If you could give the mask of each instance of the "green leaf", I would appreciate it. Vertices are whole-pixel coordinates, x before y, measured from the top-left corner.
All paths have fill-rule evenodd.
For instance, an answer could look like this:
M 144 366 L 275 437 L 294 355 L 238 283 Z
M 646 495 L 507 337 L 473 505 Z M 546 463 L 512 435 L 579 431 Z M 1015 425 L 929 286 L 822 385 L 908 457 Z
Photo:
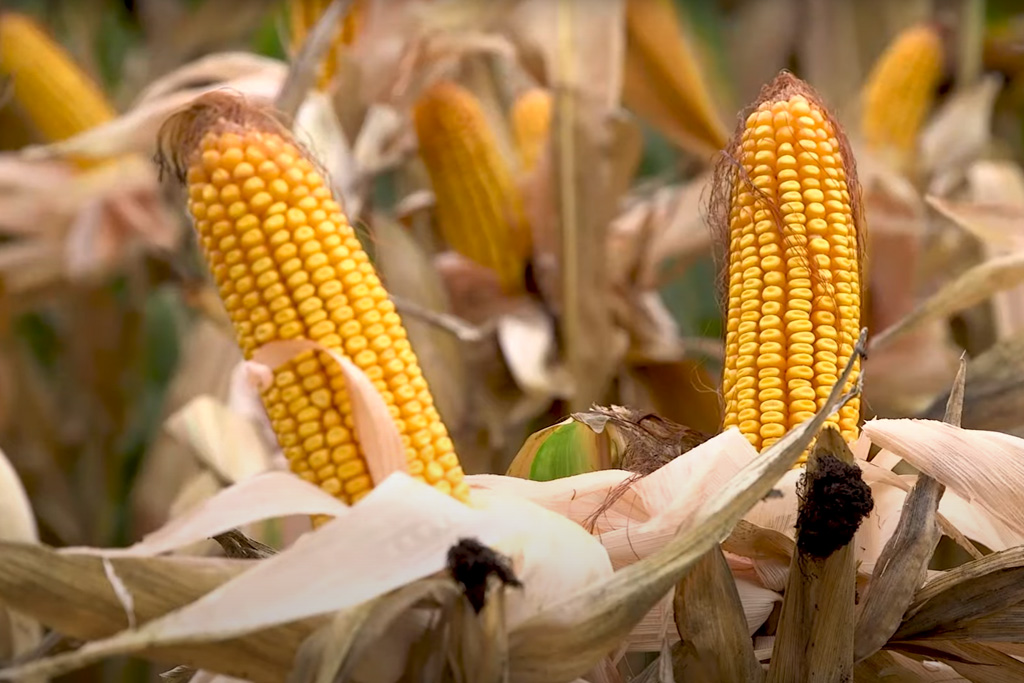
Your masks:
M 592 464 L 588 455 L 589 450 L 587 440 L 588 436 L 593 439 L 593 431 L 584 424 L 574 421 L 556 428 L 538 449 L 531 466 L 529 479 L 537 481 L 548 481 L 594 471 Z

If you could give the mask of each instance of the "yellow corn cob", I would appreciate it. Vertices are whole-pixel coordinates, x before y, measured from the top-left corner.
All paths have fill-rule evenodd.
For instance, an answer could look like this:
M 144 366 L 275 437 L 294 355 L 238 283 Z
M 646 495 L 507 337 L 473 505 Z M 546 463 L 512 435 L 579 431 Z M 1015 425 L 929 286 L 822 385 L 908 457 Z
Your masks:
M 189 109 L 172 117 L 160 133 L 162 154 L 187 184 L 191 213 L 203 252 L 246 359 L 260 346 L 275 340 L 308 338 L 345 355 L 366 373 L 386 402 L 404 443 L 410 474 L 464 501 L 469 493 L 460 464 L 394 306 L 354 232 L 311 157 L 307 156 L 273 117 L 244 103 L 238 96 L 214 92 L 198 99 Z M 340 368 L 323 353 L 306 352 L 275 372 L 274 384 L 262 396 L 277 438 L 294 472 L 344 501 L 355 502 L 373 487 L 354 427 L 351 405 Z
M 496 272 L 503 289 L 510 294 L 521 291 L 524 285 L 524 270 L 531 246 L 523 199 L 510 169 L 502 155 L 479 102 L 469 91 L 454 83 L 445 81 L 435 84 L 424 93 L 414 108 L 414 120 L 420 151 L 434 190 L 439 228 L 446 242 L 458 253 Z
M 31 123 L 48 142 L 59 141 L 114 119 L 116 112 L 100 88 L 81 68 L 60 45 L 55 42 L 37 22 L 30 17 L 16 12 L 0 12 L 0 75 L 11 80 L 13 99 Z
M 860 226 L 855 209 L 855 168 L 843 135 L 805 83 L 784 72 L 762 95 L 757 106 L 741 125 L 734 151 L 740 167 L 731 166 L 728 218 L 729 269 L 725 366 L 723 374 L 724 426 L 738 428 L 758 450 L 768 447 L 791 428 L 811 417 L 826 399 L 852 353 L 860 328 Z M 858 434 L 859 400 L 854 398 L 831 418 L 848 441 Z
M 933 102 L 943 69 L 943 45 L 941 37 L 936 28 L 928 23 L 911 26 L 900 33 L 877 60 L 866 82 L 862 103 L 861 126 L 867 145 L 874 150 L 893 150 L 900 154 L 913 153 L 921 126 Z
M 552 102 L 549 91 L 539 88 L 532 88 L 521 95 L 514 103 L 511 114 L 512 126 L 521 162 L 524 170 L 529 171 L 534 169 L 547 142 L 550 126 Z
M 363 22 L 364 0 L 353 0 L 331 45 L 320 67 L 317 86 L 321 90 L 326 90 L 335 75 L 339 56 L 342 50 L 354 42 Z M 303 40 L 333 0 L 289 0 L 290 26 L 291 43 L 296 52 Z
M 634 111 L 683 148 L 702 155 L 711 154 L 722 148 L 729 134 L 715 107 L 714 98 L 696 52 L 689 40 L 675 2 L 671 0 L 627 0 L 625 11 L 626 48 L 624 65 L 622 95 L 624 105 Z

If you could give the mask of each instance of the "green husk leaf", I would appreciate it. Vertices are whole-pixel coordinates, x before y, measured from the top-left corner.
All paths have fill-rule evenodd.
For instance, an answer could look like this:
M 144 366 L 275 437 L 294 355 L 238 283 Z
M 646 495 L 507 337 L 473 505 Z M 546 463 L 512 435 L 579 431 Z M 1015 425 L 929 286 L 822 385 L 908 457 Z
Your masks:
M 683 529 L 665 546 L 645 559 L 621 569 L 606 580 L 577 592 L 520 625 L 510 636 L 510 675 L 519 683 L 557 683 L 582 676 L 602 658 L 611 652 L 632 629 L 707 552 L 726 538 L 746 512 L 769 493 L 774 485 L 797 461 L 830 415 L 852 395 L 843 396 L 842 391 L 852 372 L 854 360 L 863 353 L 866 333 L 863 329 L 855 352 L 822 408 L 813 418 L 799 425 L 737 473 L 718 493 L 703 504 L 696 514 L 691 525 Z M 852 619 L 851 615 L 850 657 L 852 661 Z M 851 612 L 853 583 L 850 579 Z
M 595 448 L 595 435 L 589 427 L 574 420 L 573 422 L 557 427 L 538 449 L 530 469 L 529 478 L 536 481 L 546 481 L 594 471 L 590 454 Z

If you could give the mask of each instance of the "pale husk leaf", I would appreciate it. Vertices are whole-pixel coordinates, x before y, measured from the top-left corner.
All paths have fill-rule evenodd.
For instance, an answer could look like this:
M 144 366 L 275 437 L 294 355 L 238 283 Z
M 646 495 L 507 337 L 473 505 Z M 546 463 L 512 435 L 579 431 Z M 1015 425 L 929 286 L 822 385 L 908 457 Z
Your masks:
M 859 662 L 882 648 L 896 630 L 917 589 L 924 583 L 929 563 L 941 536 L 936 517 L 945 487 L 927 475 L 921 475 L 906 498 L 899 523 L 879 555 L 867 594 L 859 612 L 854 640 L 854 661 Z M 959 426 L 963 408 L 966 363 L 962 361 L 947 407 L 945 422 Z
M 17 472 L 5 454 L 0 449 L 0 541 L 34 543 L 39 541 L 37 524 L 28 495 Z M 37 646 L 42 636 L 40 625 L 28 616 L 3 606 L 4 601 L 0 596 L 0 660 L 9 660 L 26 654 Z M 40 683 L 45 679 L 35 678 L 26 683 Z
M 97 554 L 111 557 L 156 555 L 174 550 L 238 527 L 261 521 L 299 515 L 328 515 L 343 518 L 351 508 L 317 487 L 288 472 L 272 471 L 253 476 L 221 490 L 201 503 L 175 518 L 137 543 L 123 549 L 86 548 L 79 547 L 63 549 L 59 552 L 77 554 Z
M 352 404 L 354 427 L 368 471 L 374 483 L 378 484 L 395 472 L 407 472 L 405 451 L 397 428 L 382 397 L 364 372 L 343 354 L 308 339 L 295 339 L 281 342 L 272 342 L 260 347 L 253 353 L 250 365 L 263 365 L 272 370 L 287 362 L 300 353 L 311 350 L 323 352 L 337 362 L 343 373 L 349 398 Z
M 165 429 L 175 438 L 192 448 L 204 466 L 217 474 L 223 481 L 237 482 L 265 471 L 270 467 L 271 455 L 263 438 L 255 424 L 236 413 L 212 396 L 202 395 L 194 399 L 170 416 L 165 424 Z
M 1024 513 L 1019 504 L 1019 493 L 1024 485 L 1024 440 L 1002 433 L 964 429 L 936 421 L 903 419 L 880 419 L 866 422 L 863 432 L 875 443 L 897 454 L 910 464 L 962 496 L 967 501 L 982 508 L 1007 525 L 1017 533 L 1024 533 Z
M 517 575 L 531 590 L 508 608 L 509 625 L 516 624 L 583 582 L 611 575 L 611 566 L 598 541 L 570 521 L 524 501 L 494 496 L 476 510 L 402 473 L 396 473 L 374 489 L 342 519 L 337 519 L 300 538 L 294 545 L 180 609 L 107 639 L 93 642 L 76 651 L 5 671 L 1 675 L 69 671 L 114 654 L 136 652 L 176 644 L 221 640 L 355 606 L 367 600 L 444 569 L 448 549 L 463 537 L 472 537 L 510 556 Z M 267 594 L 268 585 L 290 586 L 288 590 Z M 550 534 L 535 539 L 537 528 L 549 528 Z M 347 558 L 343 565 L 335 561 L 340 554 Z M 579 572 L 582 562 L 589 572 Z
M 63 554 L 42 546 L 2 543 L 0 555 L 0 595 L 7 602 L 68 637 L 80 639 L 102 638 L 128 626 L 125 610 L 109 581 L 103 558 L 69 553 Z M 134 613 L 139 623 L 156 618 L 196 599 L 251 567 L 253 562 L 216 558 L 112 558 L 108 561 L 133 598 Z M 173 661 L 233 675 L 259 683 L 271 683 L 282 680 L 290 663 L 291 654 L 313 627 L 310 623 L 301 622 L 249 636 L 215 643 L 151 650 L 146 654 L 162 661 Z M 0 678 L 19 681 L 32 674 L 9 669 L 0 670 Z
M 820 411 L 811 419 L 799 425 L 749 463 L 699 507 L 690 524 L 683 528 L 666 544 L 649 556 L 618 571 L 609 578 L 552 603 L 545 612 L 526 622 L 510 635 L 510 667 L 513 680 L 524 683 L 555 683 L 581 676 L 618 645 L 620 641 L 691 567 L 704 554 L 727 537 L 734 526 L 755 502 L 767 495 L 779 478 L 788 471 L 811 442 L 826 419 L 843 401 L 842 389 L 854 368 L 850 362 Z M 854 358 L 858 357 L 867 334 L 863 331 Z
M 1007 255 L 996 257 L 968 269 L 944 285 L 905 317 L 873 338 L 871 346 L 872 351 L 881 350 L 902 336 L 924 324 L 956 313 L 986 300 L 994 294 L 1017 286 L 1024 282 L 1024 253 L 1012 253 Z

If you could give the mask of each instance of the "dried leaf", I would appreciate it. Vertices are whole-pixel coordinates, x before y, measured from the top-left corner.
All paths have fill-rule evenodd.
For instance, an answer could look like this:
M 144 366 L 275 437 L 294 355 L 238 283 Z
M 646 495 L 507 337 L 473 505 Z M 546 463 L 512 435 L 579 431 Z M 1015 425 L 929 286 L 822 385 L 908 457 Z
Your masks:
M 4 453 L 0 449 L 0 541 L 32 543 L 39 541 L 36 521 L 29 498 L 16 470 Z M 36 648 L 42 637 L 42 631 L 38 622 L 26 615 L 5 607 L 2 594 L 0 594 L 0 661 L 8 661 L 25 655 Z M 42 683 L 43 679 L 37 678 L 25 683 Z
M 725 681 L 760 683 L 764 673 L 755 657 L 739 592 L 720 547 L 716 546 L 697 562 L 675 589 L 674 610 L 676 627 L 688 656 L 692 657 L 695 665 L 687 670 L 687 680 L 714 682 Z
M 68 637 L 86 639 L 105 637 L 127 626 L 124 608 L 108 580 L 101 557 L 57 552 L 41 546 L 2 543 L 0 555 L 0 596 L 4 601 Z M 134 600 L 136 616 L 141 623 L 156 618 L 196 599 L 251 567 L 252 562 L 214 558 L 114 558 L 109 560 Z M 309 622 L 298 622 L 283 627 L 253 634 L 243 639 L 152 650 L 146 654 L 163 661 L 176 661 L 233 675 L 259 683 L 282 681 L 290 664 L 291 655 L 314 626 Z M 11 679 L 8 669 L 0 672 L 0 678 Z M 25 680 L 18 674 L 13 680 Z
M 557 350 L 555 322 L 545 309 L 539 304 L 524 300 L 522 305 L 500 317 L 497 323 L 497 338 L 508 368 L 520 389 L 526 394 L 552 398 L 565 398 L 572 395 L 572 380 L 566 376 L 565 369 L 557 365 Z
M 925 638 L 943 640 L 951 638 L 950 634 L 968 627 L 972 621 L 995 614 L 1024 602 L 1024 584 L 1020 581 L 1024 573 L 1024 549 L 1015 548 L 988 555 L 945 572 L 919 590 L 902 624 L 892 639 L 896 641 L 919 641 Z
M 991 122 L 992 110 L 998 95 L 1002 89 L 1001 78 L 995 75 L 986 75 L 952 95 L 945 104 L 940 107 L 920 135 L 918 158 L 921 171 L 933 177 L 928 193 L 944 195 L 962 175 L 963 171 L 986 147 L 991 136 Z
M 1017 334 L 999 341 L 979 355 L 967 360 L 967 370 L 972 380 L 965 388 L 962 423 L 965 428 L 998 431 L 1011 431 L 1023 425 L 1024 395 L 1024 334 Z M 947 401 L 947 394 L 936 398 L 929 408 L 918 416 L 928 419 L 940 419 Z
M 855 662 L 860 662 L 881 649 L 896 630 L 917 589 L 924 583 L 930 561 L 941 536 L 936 515 L 946 488 L 928 475 L 921 475 L 907 496 L 899 523 L 883 549 L 873 572 L 869 589 L 859 614 L 855 636 Z M 947 407 L 945 421 L 958 426 L 962 415 L 966 369 L 966 365 L 962 362 Z
M 237 482 L 267 470 L 270 464 L 270 456 L 264 440 L 253 423 L 243 418 L 212 397 L 206 395 L 195 398 L 168 418 L 164 426 L 172 436 L 193 449 L 205 467 L 211 469 L 223 482 Z
M 346 680 L 358 665 L 366 650 L 378 642 L 398 618 L 406 617 L 409 609 L 421 600 L 430 599 L 443 603 L 452 603 L 459 595 L 456 584 L 450 580 L 435 578 L 414 582 L 387 594 L 361 604 L 350 610 L 338 612 L 331 621 L 310 636 L 296 654 L 295 667 L 289 678 L 290 683 L 333 683 L 336 679 Z M 398 676 L 387 676 L 390 680 Z
M 932 477 L 973 504 L 978 506 L 1006 524 L 1017 533 L 1024 533 L 1024 513 L 1019 504 L 1019 492 L 1024 486 L 1024 440 L 1001 433 L 965 429 L 930 420 L 885 419 L 866 422 L 863 431 L 871 442 L 893 452 L 924 473 Z
M 298 515 L 327 515 L 342 517 L 349 513 L 349 508 L 326 492 L 289 472 L 272 471 L 253 476 L 221 490 L 197 506 L 177 517 L 133 545 L 123 549 L 69 548 L 59 551 L 75 554 L 100 554 L 111 557 L 158 555 L 209 538 L 229 530 L 259 521 Z
M 767 679 L 768 683 L 796 683 L 800 681 L 852 681 L 854 660 L 855 602 L 855 552 L 853 544 L 847 542 L 823 557 L 816 551 L 813 555 L 804 543 L 814 528 L 812 524 L 822 525 L 826 520 L 809 518 L 807 525 L 798 531 L 797 550 L 793 557 Z M 810 455 L 807 465 L 808 481 L 812 481 L 815 473 L 830 458 L 852 465 L 854 457 L 836 429 L 830 428 L 822 433 Z M 801 505 L 802 513 L 813 501 L 814 491 L 807 491 Z M 833 510 L 832 514 L 860 514 L 860 509 Z M 829 495 L 834 495 L 835 485 Z
M 930 641 L 925 645 L 910 643 L 901 644 L 899 650 L 904 653 L 911 654 L 923 659 L 941 661 L 973 683 L 1013 683 L 1024 677 L 1024 663 L 1014 658 L 986 645 L 962 641 Z
M 928 194 L 925 198 L 926 203 L 943 216 L 982 241 L 995 247 L 1015 251 L 1024 250 L 1024 206 L 1002 203 L 980 203 L 976 201 L 952 200 Z
M 943 286 L 904 318 L 874 337 L 871 346 L 872 352 L 882 350 L 907 333 L 930 321 L 946 317 L 982 302 L 997 293 L 1024 284 L 1024 251 L 994 258 L 970 268 Z

